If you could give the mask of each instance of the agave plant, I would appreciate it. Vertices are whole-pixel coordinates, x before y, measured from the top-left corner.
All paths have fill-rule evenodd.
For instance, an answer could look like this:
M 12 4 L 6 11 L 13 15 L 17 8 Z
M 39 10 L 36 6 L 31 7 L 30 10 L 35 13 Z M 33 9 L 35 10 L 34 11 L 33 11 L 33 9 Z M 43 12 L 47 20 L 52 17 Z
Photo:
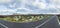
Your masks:
M 46 16 L 36 15 L 38 16 L 34 16 L 30 15 L 32 16 L 26 15 L 22 16 L 20 15 L 18 16 L 7 16 L 3 18 L 0 17 L 0 20 L 3 20 L 11 22 L 29 22 L 34 21 L 41 20 L 45 17 L 49 17 L 45 15 Z

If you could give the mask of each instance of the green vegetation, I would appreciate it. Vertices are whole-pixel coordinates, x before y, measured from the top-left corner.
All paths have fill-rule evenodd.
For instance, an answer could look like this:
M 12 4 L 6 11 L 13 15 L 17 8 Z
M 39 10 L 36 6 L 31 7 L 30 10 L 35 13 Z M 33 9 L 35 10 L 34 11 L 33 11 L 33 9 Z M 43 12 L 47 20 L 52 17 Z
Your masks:
M 3 20 L 11 22 L 29 22 L 33 21 L 42 20 L 43 18 L 50 17 L 48 16 L 9 16 L 2 18 L 0 16 L 0 20 Z
M 60 15 L 57 16 L 59 20 L 60 22 Z

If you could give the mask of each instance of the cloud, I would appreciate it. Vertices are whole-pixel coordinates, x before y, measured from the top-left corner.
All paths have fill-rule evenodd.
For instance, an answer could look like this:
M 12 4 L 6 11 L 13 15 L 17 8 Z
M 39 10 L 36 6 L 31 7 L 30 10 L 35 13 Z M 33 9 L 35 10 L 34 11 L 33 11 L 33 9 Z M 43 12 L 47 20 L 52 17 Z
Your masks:
M 46 9 L 46 5 L 48 4 L 44 3 L 41 3 L 41 1 L 38 5 L 38 8 L 42 9 Z
M 56 3 L 57 0 L 48 0 L 51 1 L 49 2 Z
M 5 15 L 10 14 L 8 15 L 15 13 L 13 12 L 17 12 L 15 11 L 17 10 L 9 9 L 5 6 L 4 5 L 0 5 L 0 15 Z
M 51 3 L 45 3 L 46 1 L 44 0 L 41 1 L 41 2 L 32 2 L 30 3 L 31 7 L 30 9 L 29 6 L 27 7 L 25 5 L 22 6 L 20 5 L 19 5 L 20 7 L 16 8 L 16 9 L 11 9 L 6 7 L 6 6 L 3 5 L 0 5 L 0 15 L 6 15 L 7 14 L 7 15 L 13 14 L 13 13 L 18 13 L 18 14 L 58 14 L 59 13 L 59 11 L 57 11 L 57 9 L 60 10 L 60 4 L 55 4 L 56 2 L 59 3 L 59 1 L 56 0 L 50 0 Z M 33 8 L 33 6 L 39 8 L 39 9 L 32 9 Z M 24 2 L 26 2 L 26 0 L 23 0 L 23 4 L 26 4 Z M 12 6 L 10 5 L 10 7 L 15 7 L 15 6 Z M 1 0 L 1 3 L 3 0 Z M 7 0 L 5 1 L 6 2 Z M 11 3 L 11 0 L 10 0 Z M 52 4 L 52 3 L 54 3 Z M 8 2 L 9 2 L 9 1 Z M 20 3 L 19 3 L 20 4 Z M 32 4 L 31 3 L 32 3 Z M 29 4 L 28 5 L 29 5 Z M 43 10 L 42 10 L 43 9 Z
M 0 3 L 12 2 L 14 0 L 0 0 Z
M 56 8 L 60 9 L 60 5 L 56 5 Z
M 48 8 L 51 9 L 57 9 L 55 4 L 48 4 L 48 5 L 46 9 L 48 9 Z
M 36 0 L 36 1 L 32 3 L 32 5 L 39 8 L 40 9 L 45 9 L 47 4 L 42 1 L 43 2 L 39 2 L 39 0 Z

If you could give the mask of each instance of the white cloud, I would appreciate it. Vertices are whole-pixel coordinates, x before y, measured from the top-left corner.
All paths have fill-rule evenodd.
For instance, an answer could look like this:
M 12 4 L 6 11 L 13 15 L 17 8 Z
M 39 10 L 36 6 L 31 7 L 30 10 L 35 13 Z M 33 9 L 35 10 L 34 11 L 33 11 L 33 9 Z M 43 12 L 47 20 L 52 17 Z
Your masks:
M 60 5 L 56 5 L 56 8 L 60 9 Z
M 16 3 L 12 4 L 9 4 L 8 8 L 9 7 L 13 8 L 16 7 Z
M 29 4 L 35 6 L 33 7 L 38 7 L 40 9 L 35 10 L 30 9 L 23 6 L 18 8 L 14 10 L 15 9 L 7 9 L 7 7 L 0 5 L 0 16 L 2 14 L 3 15 L 16 13 L 21 14 L 40 14 L 41 11 L 39 10 L 41 9 L 49 9 L 47 8 L 52 9 L 56 9 L 57 12 L 57 9 L 60 9 L 60 5 L 56 4 L 58 5 L 52 4 L 49 3 L 47 7 L 47 3 L 43 3 L 46 1 L 44 0 L 41 1 L 43 2 L 38 2 L 38 0 L 34 2 L 31 3 L 33 4 Z M 53 0 L 49 0 L 53 3 L 57 3 L 55 2 L 57 1 L 58 4 L 60 1 L 60 0 Z M 51 13 L 53 12 L 50 13 L 48 12 L 50 12 L 49 10 L 47 13 L 43 13 L 45 12 L 43 11 L 42 10 L 43 14 L 48 14 L 49 13 L 49 14 L 58 14 L 59 13 Z M 4 1 L 6 0 L 1 0 L 1 2 L 11 2 L 13 0 L 8 0 Z M 25 10 L 27 12 L 19 12 L 21 11 L 17 12 L 17 10 Z M 28 1 L 26 0 L 22 0 L 23 4 L 26 4 L 24 3 Z M 14 5 L 10 5 L 10 7 L 15 7 L 15 3 Z M 19 4 L 20 4 L 20 3 L 19 2 Z M 47 10 L 45 10 L 45 11 L 46 11 Z
M 60 4 L 60 0 L 49 0 L 50 3 L 55 4 Z
M 56 5 L 52 4 L 48 4 L 47 8 L 52 9 L 56 9 Z
M 0 0 L 0 3 L 5 2 L 12 2 L 12 0 Z
M 38 8 L 42 9 L 46 9 L 47 4 L 42 2 L 41 1 L 38 5 Z
M 56 3 L 58 1 L 56 0 L 48 0 L 52 3 Z
M 60 4 L 60 0 L 57 0 L 57 3 Z
M 37 0 L 36 1 L 32 3 L 32 5 L 39 8 L 40 9 L 46 9 L 46 6 L 47 4 L 43 2 L 40 2 Z
M 46 0 L 39 0 L 39 2 L 44 2 L 45 4 Z
M 32 11 L 31 9 L 23 7 L 19 7 L 21 8 L 17 8 L 18 11 L 18 9 L 21 10 Z

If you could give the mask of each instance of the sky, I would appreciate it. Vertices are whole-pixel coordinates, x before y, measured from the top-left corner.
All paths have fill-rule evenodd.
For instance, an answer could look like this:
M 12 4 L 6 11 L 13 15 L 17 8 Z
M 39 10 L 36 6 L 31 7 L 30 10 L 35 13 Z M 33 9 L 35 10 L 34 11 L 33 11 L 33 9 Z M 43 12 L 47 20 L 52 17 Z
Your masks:
M 60 0 L 0 0 L 0 15 L 11 15 L 15 13 L 20 14 L 60 14 Z

